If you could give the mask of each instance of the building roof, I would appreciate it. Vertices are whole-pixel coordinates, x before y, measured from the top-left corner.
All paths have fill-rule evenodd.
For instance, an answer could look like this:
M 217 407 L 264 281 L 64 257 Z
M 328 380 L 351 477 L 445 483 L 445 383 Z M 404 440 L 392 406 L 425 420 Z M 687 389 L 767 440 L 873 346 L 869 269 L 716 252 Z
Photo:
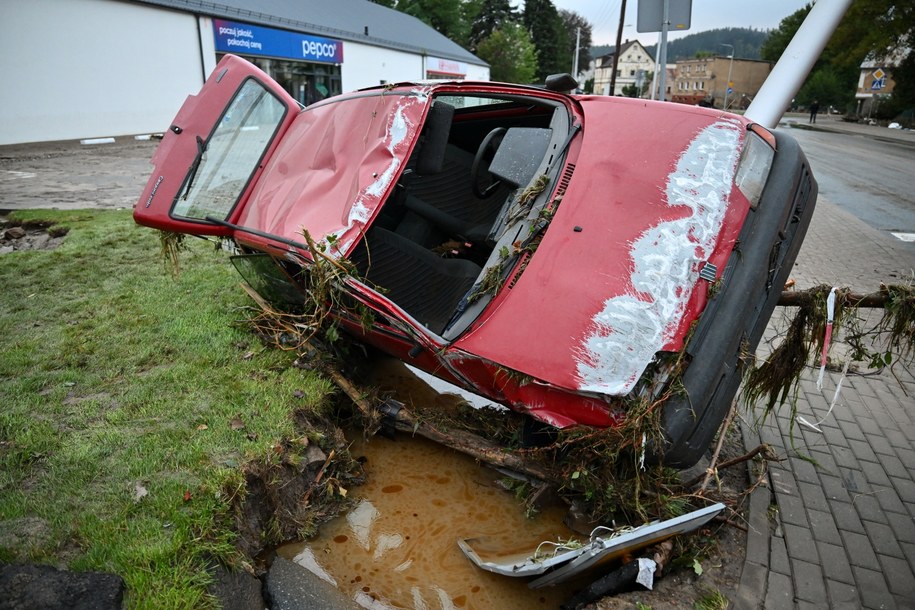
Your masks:
M 159 6 L 197 14 L 346 40 L 485 66 L 488 64 L 418 19 L 411 16 L 366 0 L 260 0 L 256 3 L 244 0 L 133 0 L 144 4 Z
M 676 60 L 676 64 L 687 63 L 693 63 L 706 62 L 714 60 L 719 60 L 730 61 L 732 57 L 715 54 L 701 57 L 697 57 L 681 58 Z M 750 62 L 770 64 L 774 64 L 775 63 L 767 60 L 734 57 L 733 62 Z
M 614 55 L 615 55 L 615 47 L 610 52 L 597 58 L 596 63 L 597 67 L 601 68 L 612 67 Z M 628 41 L 628 39 L 626 42 L 620 45 L 621 55 L 627 51 L 631 47 L 637 43 L 645 53 L 650 61 L 654 62 L 654 59 L 644 46 L 637 40 Z

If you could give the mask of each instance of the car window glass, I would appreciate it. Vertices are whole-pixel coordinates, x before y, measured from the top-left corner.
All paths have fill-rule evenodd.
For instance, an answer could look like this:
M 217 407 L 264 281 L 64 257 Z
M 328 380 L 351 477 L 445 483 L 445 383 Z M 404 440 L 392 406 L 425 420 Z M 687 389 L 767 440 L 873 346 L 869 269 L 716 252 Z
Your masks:
M 198 156 L 190 170 L 173 208 L 173 215 L 198 219 L 203 219 L 209 216 L 224 219 L 229 215 L 270 143 L 286 112 L 286 106 L 254 79 L 248 79 L 241 86 L 207 141 L 198 140 Z

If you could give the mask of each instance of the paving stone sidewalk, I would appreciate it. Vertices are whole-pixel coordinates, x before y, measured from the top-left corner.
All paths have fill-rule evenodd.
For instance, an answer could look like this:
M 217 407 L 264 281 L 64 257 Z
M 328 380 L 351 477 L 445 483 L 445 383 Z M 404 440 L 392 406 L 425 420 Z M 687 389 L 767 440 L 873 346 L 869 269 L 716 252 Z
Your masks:
M 744 424 L 745 441 L 749 447 L 761 441 L 771 444 L 786 461 L 770 465 L 769 488 L 759 487 L 751 498 L 747 556 L 736 605 L 742 608 L 915 608 L 915 376 L 900 364 L 890 370 L 850 372 L 831 412 L 829 408 L 842 373 L 828 371 L 821 391 L 816 386 L 817 370 L 810 368 L 800 384 L 796 413 L 820 430 L 798 424 L 787 404 L 756 431 Z M 915 258 L 906 248 L 821 198 L 793 275 L 799 289 L 822 284 L 846 286 L 858 292 L 874 292 L 881 282 L 898 283 L 912 277 Z M 784 323 L 777 310 L 767 336 L 777 334 Z M 829 353 L 841 359 L 843 346 L 838 343 Z

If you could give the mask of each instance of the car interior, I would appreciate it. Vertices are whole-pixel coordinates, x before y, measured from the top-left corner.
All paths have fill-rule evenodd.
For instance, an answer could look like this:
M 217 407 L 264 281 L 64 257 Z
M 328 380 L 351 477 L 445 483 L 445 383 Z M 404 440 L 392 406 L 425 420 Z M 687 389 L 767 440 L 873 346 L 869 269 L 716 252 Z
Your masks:
M 451 340 L 469 325 L 493 294 L 480 295 L 478 288 L 490 266 L 499 265 L 498 274 L 510 271 L 511 245 L 530 234 L 530 223 L 545 204 L 551 188 L 540 180 L 542 194 L 538 197 L 521 197 L 542 174 L 554 179 L 564 143 L 570 133 L 569 114 L 563 105 L 534 97 L 443 95 L 433 101 L 418 142 L 395 189 L 351 257 L 362 277 L 432 333 Z

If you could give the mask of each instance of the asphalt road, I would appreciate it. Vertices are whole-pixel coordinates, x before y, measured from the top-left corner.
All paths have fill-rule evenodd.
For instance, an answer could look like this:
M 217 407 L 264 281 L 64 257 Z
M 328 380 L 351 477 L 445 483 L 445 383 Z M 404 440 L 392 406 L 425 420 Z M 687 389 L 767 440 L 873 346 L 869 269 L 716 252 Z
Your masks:
M 900 239 L 891 233 L 911 234 L 915 241 L 915 147 L 859 135 L 795 129 L 786 129 L 801 145 L 807 155 L 819 185 L 819 196 L 834 203 L 892 239 Z M 915 243 L 909 243 L 910 248 L 915 252 Z

